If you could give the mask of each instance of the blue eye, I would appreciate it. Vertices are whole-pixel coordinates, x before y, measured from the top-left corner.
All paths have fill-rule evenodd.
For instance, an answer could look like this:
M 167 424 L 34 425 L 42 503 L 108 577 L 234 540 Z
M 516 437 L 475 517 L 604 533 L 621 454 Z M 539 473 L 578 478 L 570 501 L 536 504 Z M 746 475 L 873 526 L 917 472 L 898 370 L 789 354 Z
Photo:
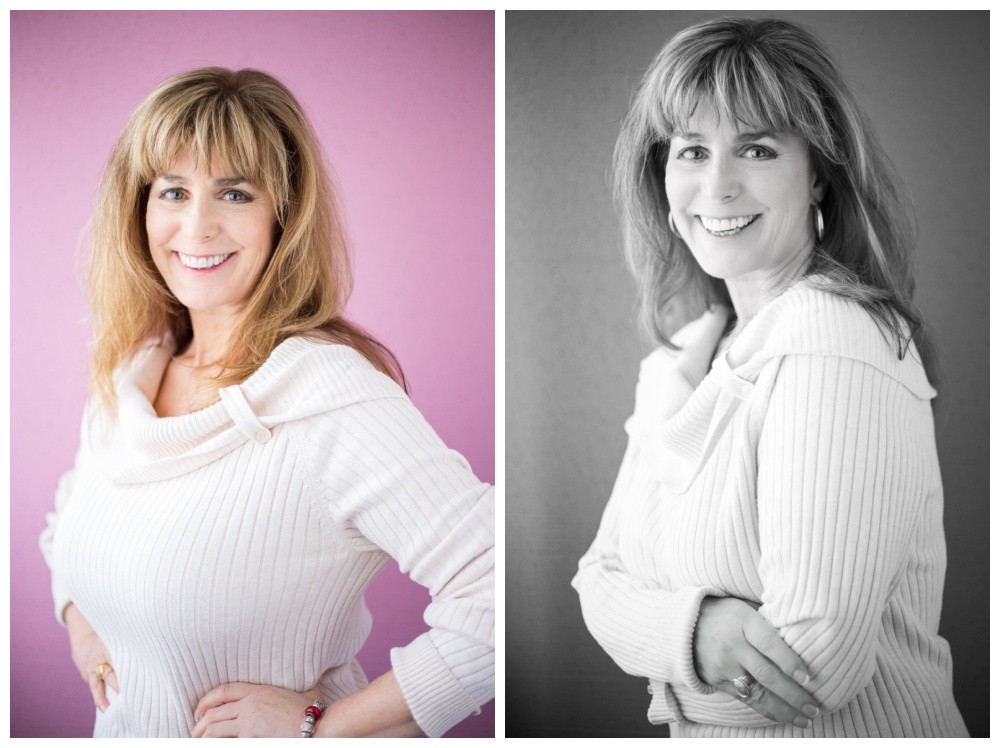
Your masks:
M 252 201 L 251 196 L 244 192 L 239 190 L 229 190 L 224 195 L 224 200 L 232 202 L 248 202 Z
M 160 192 L 160 198 L 169 201 L 176 201 L 182 199 L 183 195 L 182 191 L 176 188 L 169 188 Z

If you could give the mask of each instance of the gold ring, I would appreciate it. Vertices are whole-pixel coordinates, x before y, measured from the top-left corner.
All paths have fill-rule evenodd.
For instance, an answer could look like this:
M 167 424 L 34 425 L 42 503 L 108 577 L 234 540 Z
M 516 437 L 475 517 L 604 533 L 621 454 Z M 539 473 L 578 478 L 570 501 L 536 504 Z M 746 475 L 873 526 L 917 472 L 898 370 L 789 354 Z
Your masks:
M 106 674 L 114 671 L 110 663 L 105 661 L 97 665 L 95 669 L 95 673 L 99 679 L 103 681 Z

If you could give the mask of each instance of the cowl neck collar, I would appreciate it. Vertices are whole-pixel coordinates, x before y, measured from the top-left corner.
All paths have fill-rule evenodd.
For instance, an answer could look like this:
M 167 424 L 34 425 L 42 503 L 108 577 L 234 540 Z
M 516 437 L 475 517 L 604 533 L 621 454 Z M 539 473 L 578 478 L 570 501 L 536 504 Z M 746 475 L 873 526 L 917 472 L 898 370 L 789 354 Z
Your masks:
M 936 394 L 928 381 L 914 345 L 910 345 L 902 362 L 869 315 L 857 304 L 824 290 L 822 278 L 804 278 L 764 306 L 736 337 L 726 352 L 715 355 L 728 319 L 728 310 L 712 308 L 680 330 L 670 341 L 680 349 L 659 348 L 643 361 L 637 388 L 636 409 L 625 428 L 658 479 L 674 492 L 686 492 L 710 457 L 739 406 L 748 399 L 765 364 L 786 355 L 842 356 L 868 363 L 900 382 L 919 398 L 929 400 Z
M 250 441 L 266 446 L 276 426 L 360 402 L 387 397 L 406 397 L 399 385 L 376 370 L 363 356 L 350 347 L 295 337 L 284 340 L 258 370 L 242 383 L 218 389 L 220 400 L 191 414 L 159 418 L 151 405 L 175 347 L 172 338 L 150 340 L 115 376 L 118 410 L 117 423 L 102 422 L 104 438 L 96 439 L 106 477 L 117 483 L 135 483 L 172 478 L 208 464 Z

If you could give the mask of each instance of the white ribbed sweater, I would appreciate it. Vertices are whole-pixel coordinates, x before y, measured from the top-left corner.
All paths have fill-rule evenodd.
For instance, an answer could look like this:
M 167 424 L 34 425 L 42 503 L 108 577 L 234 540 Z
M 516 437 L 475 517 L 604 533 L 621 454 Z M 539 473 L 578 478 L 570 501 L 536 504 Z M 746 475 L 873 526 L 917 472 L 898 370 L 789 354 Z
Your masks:
M 643 360 L 625 458 L 597 536 L 574 578 L 589 631 L 625 672 L 650 678 L 650 722 L 669 722 L 674 736 L 968 736 L 952 694 L 950 649 L 938 632 L 945 568 L 942 493 L 930 401 L 935 394 L 913 349 L 900 362 L 873 321 L 858 305 L 801 282 L 760 310 L 724 355 L 712 360 L 726 320 L 722 312 L 709 312 L 677 333 L 678 354 L 662 347 Z M 740 702 L 698 680 L 693 664 L 692 638 L 702 598 L 707 595 L 736 597 L 761 602 L 760 612 L 809 666 L 813 675 L 808 685 L 822 712 L 808 729 L 773 723 Z
M 225 682 L 242 681 L 304 691 L 319 681 L 326 701 L 343 698 L 368 682 L 354 658 L 370 632 L 371 618 L 362 598 L 366 587 L 391 557 L 432 595 L 424 617 L 431 629 L 406 646 L 391 650 L 392 668 L 417 723 L 431 737 L 441 734 L 493 697 L 493 489 L 477 480 L 460 454 L 446 448 L 399 387 L 350 348 L 294 338 L 281 343 L 264 365 L 243 384 L 220 390 L 221 401 L 187 416 L 158 418 L 150 405 L 174 346 L 168 341 L 147 346 L 117 378 L 119 421 L 114 425 L 84 423 L 75 468 L 60 481 L 55 510 L 40 541 L 51 570 L 57 617 L 72 600 L 107 646 L 122 689 L 105 713 L 96 712 L 95 736 L 188 736 L 194 725 L 193 709 L 204 693 Z

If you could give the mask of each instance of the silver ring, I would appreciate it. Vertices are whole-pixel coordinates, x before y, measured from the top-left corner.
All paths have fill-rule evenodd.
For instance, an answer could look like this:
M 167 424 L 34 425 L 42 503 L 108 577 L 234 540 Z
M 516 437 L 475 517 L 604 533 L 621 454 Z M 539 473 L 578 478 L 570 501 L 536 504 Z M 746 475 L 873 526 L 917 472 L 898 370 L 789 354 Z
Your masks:
M 751 696 L 752 688 L 757 682 L 752 676 L 746 674 L 730 681 L 737 693 L 737 695 L 742 701 L 746 701 Z

